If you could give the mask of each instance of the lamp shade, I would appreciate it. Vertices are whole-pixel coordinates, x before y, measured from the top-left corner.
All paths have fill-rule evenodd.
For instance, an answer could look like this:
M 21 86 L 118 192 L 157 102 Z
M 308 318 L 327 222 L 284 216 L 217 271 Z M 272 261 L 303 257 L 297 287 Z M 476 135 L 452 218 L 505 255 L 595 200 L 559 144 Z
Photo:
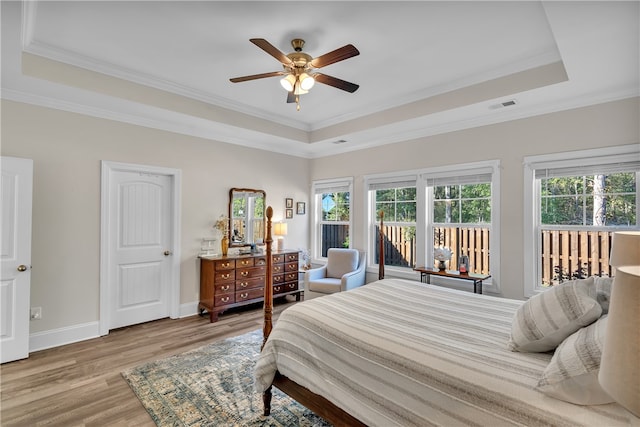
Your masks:
M 633 266 L 622 266 L 616 269 L 616 273 L 613 284 L 604 344 L 598 377 L 599 382 L 603 389 L 617 402 L 640 418 L 640 265 Z
M 287 76 L 280 80 L 280 82 L 283 88 L 289 92 L 293 91 L 296 83 L 296 78 L 297 77 L 292 74 L 288 74 Z
M 614 232 L 612 242 L 612 247 L 609 261 L 610 265 L 617 268 L 618 267 L 628 265 L 640 265 L 640 231 L 624 231 L 622 232 Z
M 273 224 L 274 228 L 274 235 L 279 236 L 283 236 L 287 235 L 287 224 L 285 223 L 279 222 L 281 223 L 275 223 Z

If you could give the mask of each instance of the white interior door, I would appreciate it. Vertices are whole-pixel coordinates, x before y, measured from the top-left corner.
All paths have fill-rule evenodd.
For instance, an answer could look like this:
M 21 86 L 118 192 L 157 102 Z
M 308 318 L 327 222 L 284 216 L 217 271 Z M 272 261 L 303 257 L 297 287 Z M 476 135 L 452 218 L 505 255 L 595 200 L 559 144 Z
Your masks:
M 32 190 L 33 182 L 33 161 L 28 159 L 1 157 L 1 166 L 0 195 L 1 234 L 0 325 L 0 363 L 27 358 L 29 353 L 30 289 L 31 267 Z
M 108 211 L 110 228 L 108 247 L 109 254 L 108 281 L 110 314 L 109 329 L 121 327 L 170 316 L 172 269 L 173 265 L 172 218 L 173 211 L 172 200 L 172 176 L 154 173 L 117 170 L 112 170 L 109 177 L 109 206 Z

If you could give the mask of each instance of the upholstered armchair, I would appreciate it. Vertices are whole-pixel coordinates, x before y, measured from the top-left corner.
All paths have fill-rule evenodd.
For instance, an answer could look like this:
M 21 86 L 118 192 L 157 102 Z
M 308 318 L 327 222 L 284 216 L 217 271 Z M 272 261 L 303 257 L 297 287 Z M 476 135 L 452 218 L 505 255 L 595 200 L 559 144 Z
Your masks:
M 316 297 L 349 290 L 361 286 L 365 284 L 366 253 L 355 249 L 330 248 L 327 252 L 327 264 L 318 268 L 307 270 L 305 274 L 304 300 L 308 300 Z

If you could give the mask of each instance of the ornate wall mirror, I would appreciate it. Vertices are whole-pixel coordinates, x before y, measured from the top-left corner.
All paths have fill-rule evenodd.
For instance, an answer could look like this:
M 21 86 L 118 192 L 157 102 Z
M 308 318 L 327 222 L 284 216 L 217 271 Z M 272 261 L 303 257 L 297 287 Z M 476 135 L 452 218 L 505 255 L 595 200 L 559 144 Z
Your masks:
M 261 190 L 241 188 L 231 188 L 229 194 L 229 217 L 230 221 L 229 236 L 229 247 L 245 246 L 263 243 L 265 235 L 265 217 L 266 195 L 265 191 Z

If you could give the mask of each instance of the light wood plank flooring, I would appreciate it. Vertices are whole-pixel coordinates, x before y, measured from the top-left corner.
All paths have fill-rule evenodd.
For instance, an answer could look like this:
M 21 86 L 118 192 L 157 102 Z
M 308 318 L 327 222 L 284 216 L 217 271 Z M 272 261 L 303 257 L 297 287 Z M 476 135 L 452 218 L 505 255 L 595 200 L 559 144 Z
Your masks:
M 0 365 L 0 426 L 155 426 L 150 417 L 121 375 L 122 370 L 150 361 L 177 354 L 226 338 L 262 328 L 262 303 L 223 313 L 217 323 L 209 323 L 208 316 L 194 316 L 176 320 L 164 319 L 111 331 L 107 336 L 46 350 L 31 353 L 28 359 Z M 286 301 L 274 301 L 274 320 L 287 307 L 295 303 L 295 298 L 287 297 Z

